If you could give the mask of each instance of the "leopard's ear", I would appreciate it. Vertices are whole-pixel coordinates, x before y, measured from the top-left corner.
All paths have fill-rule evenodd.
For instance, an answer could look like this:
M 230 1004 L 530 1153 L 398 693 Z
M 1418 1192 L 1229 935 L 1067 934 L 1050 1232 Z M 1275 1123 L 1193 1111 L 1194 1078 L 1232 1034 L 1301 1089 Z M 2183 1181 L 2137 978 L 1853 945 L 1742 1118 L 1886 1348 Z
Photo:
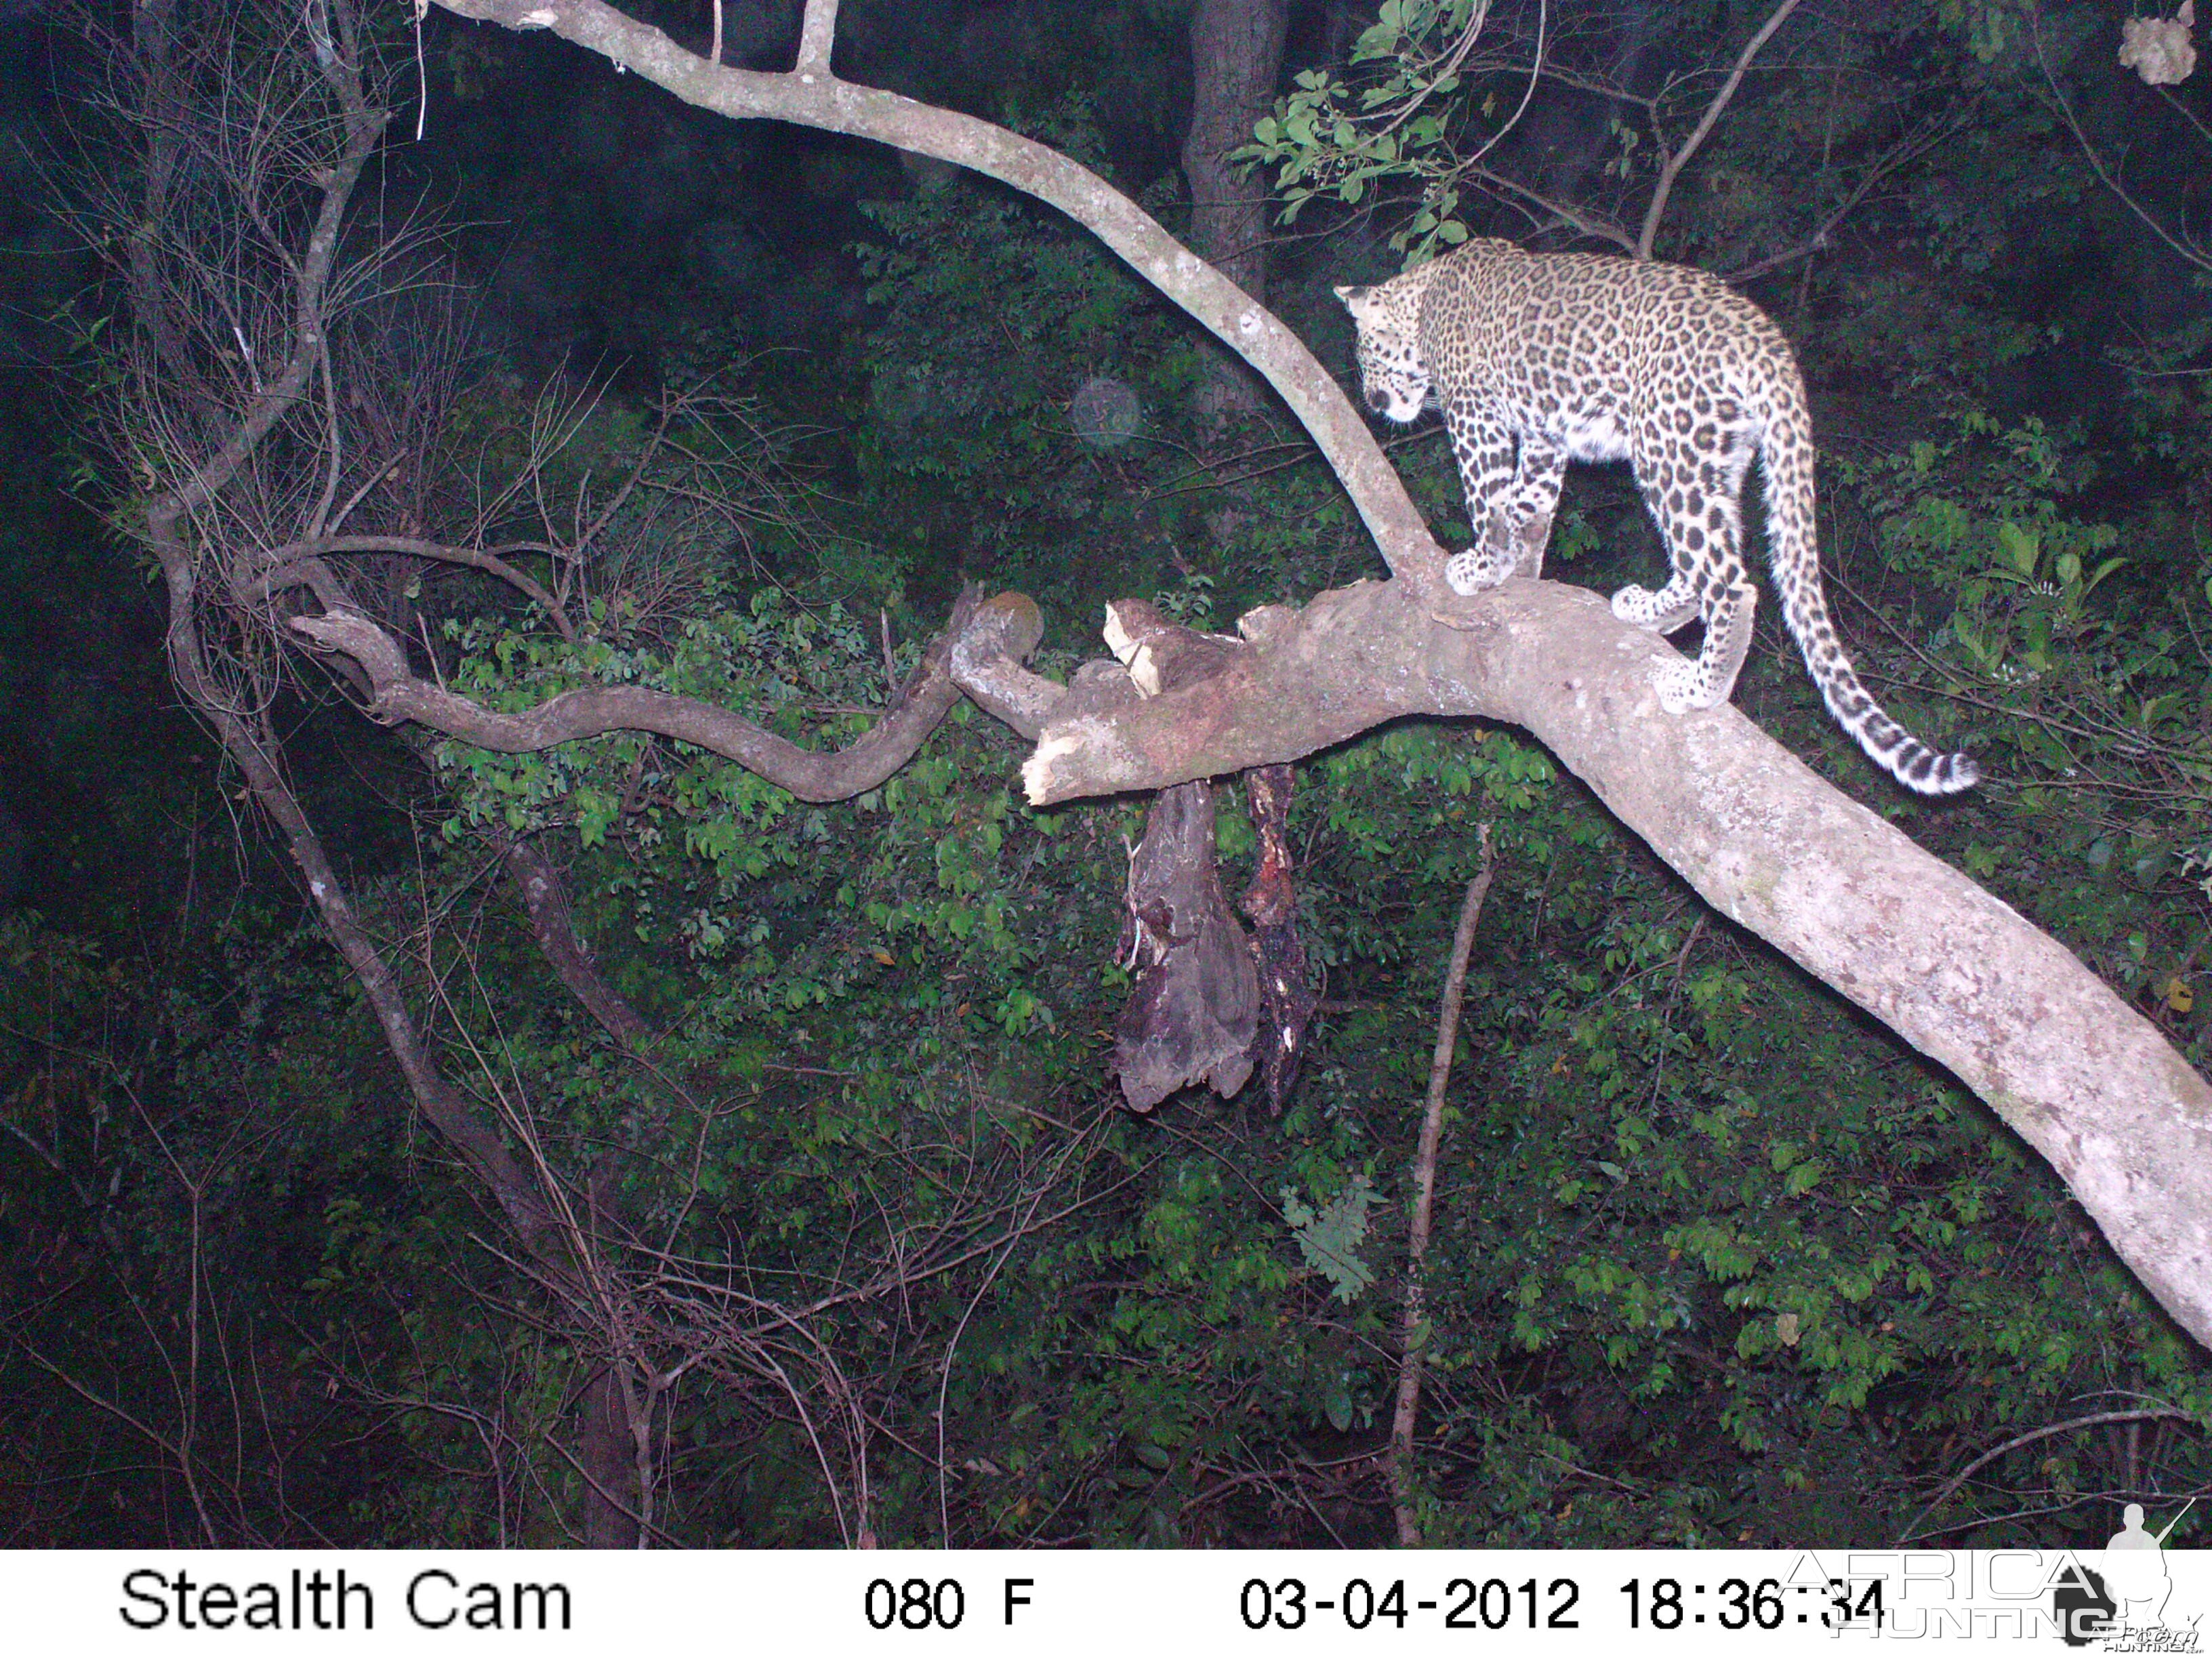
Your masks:
M 1371 291 L 1369 287 L 1338 285 L 1334 289 L 1334 294 L 1346 307 L 1356 313 L 1359 311 Z

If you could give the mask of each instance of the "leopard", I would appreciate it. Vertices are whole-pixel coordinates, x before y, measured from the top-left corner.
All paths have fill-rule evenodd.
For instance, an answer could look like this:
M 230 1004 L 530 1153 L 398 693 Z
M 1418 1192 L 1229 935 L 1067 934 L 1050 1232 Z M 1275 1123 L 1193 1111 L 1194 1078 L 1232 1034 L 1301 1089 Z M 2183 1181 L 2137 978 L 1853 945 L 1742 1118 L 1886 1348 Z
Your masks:
M 1972 787 L 1980 775 L 1969 755 L 1935 751 L 1889 717 L 1859 680 L 1830 617 L 1819 568 L 1815 523 L 1815 453 L 1804 380 L 1786 337 L 1766 313 L 1712 273 L 1687 265 L 1577 252 L 1538 252 L 1499 238 L 1470 238 L 1451 252 L 1374 286 L 1334 289 L 1353 319 L 1364 398 L 1373 411 L 1398 425 L 1440 411 L 1464 489 L 1474 544 L 1449 559 L 1445 580 L 1462 597 L 1540 573 L 1567 463 L 1627 461 L 1670 557 L 1669 580 L 1656 592 L 1631 584 L 1611 596 L 1620 620 L 1664 636 L 1701 619 L 1705 629 L 1698 658 L 1660 662 L 1653 678 L 1660 708 L 1676 717 L 1728 701 L 1752 646 L 1757 593 L 1742 556 L 1741 487 L 1754 453 L 1761 461 L 1769 564 L 1787 624 L 1830 713 L 1877 764 L 1913 791 L 1940 796 Z

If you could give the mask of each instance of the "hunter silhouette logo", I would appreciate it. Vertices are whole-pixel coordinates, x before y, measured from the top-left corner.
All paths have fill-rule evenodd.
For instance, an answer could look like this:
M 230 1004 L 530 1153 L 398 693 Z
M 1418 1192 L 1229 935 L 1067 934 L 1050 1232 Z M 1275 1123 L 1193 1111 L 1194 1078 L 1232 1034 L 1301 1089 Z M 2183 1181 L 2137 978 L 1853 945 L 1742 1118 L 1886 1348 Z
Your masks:
M 2107 1541 L 2097 1569 L 2070 1555 L 2052 1581 L 2052 1610 L 2067 1646 L 2079 1648 L 2097 1641 L 2137 1651 L 2195 1652 L 2200 1634 L 2194 1618 L 2179 1629 L 2166 1626 L 2162 1620 L 2172 1587 L 2161 1546 L 2194 1502 L 2194 1498 L 2155 1536 L 2145 1528 L 2142 1505 L 2130 1503 L 2123 1511 L 2123 1528 Z

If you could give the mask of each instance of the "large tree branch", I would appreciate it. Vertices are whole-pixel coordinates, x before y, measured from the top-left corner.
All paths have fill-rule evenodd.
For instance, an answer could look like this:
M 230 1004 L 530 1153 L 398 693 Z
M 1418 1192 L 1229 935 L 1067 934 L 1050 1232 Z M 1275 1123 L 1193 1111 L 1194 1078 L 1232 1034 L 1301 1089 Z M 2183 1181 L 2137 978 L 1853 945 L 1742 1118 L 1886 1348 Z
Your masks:
M 1319 446 L 1398 575 L 1440 589 L 1443 553 L 1360 415 L 1335 380 L 1293 333 L 1257 301 L 1179 243 L 1138 205 L 1091 170 L 1055 151 L 982 120 L 837 79 L 828 71 L 826 47 L 786 74 L 717 65 L 599 0 L 437 0 L 447 10 L 516 28 L 546 28 L 699 106 L 736 118 L 771 118 L 878 141 L 979 171 L 1065 211 L 1249 362 L 1282 397 Z
M 2053 939 L 1815 775 L 1729 706 L 1677 718 L 1658 709 L 1650 665 L 1668 647 L 1614 621 L 1601 596 L 1551 583 L 1519 581 L 1442 608 L 1383 583 L 1326 593 L 1223 675 L 1183 690 L 1048 725 L 1024 775 L 1034 803 L 1168 785 L 1308 754 L 1389 719 L 1411 714 L 1485 717 L 1526 726 L 1716 908 L 1771 943 L 1959 1077 L 2051 1163 L 2145 1286 L 2198 1340 L 2212 1346 L 2212 1091 L 2158 1031 Z
M 805 750 L 716 704 L 638 686 L 587 686 L 561 693 L 537 708 L 517 714 L 491 710 L 413 674 L 398 642 L 363 615 L 341 612 L 295 618 L 289 626 L 320 647 L 350 659 L 370 681 L 373 714 L 387 721 L 413 720 L 482 748 L 505 753 L 531 752 L 617 730 L 644 731 L 697 745 L 736 763 L 807 801 L 842 800 L 878 786 L 908 760 L 963 695 L 950 670 L 957 653 L 995 664 L 1016 665 L 1036 647 L 1042 625 L 1035 605 L 1016 594 L 980 603 L 963 594 L 951 624 L 870 732 L 850 747 L 834 754 Z

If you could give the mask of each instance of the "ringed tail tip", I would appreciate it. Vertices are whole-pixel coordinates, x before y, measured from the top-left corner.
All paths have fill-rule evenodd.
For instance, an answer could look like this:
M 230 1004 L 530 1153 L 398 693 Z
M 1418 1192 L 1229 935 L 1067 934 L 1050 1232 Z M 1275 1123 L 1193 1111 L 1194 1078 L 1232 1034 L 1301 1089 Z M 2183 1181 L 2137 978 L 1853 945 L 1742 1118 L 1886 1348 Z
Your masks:
M 1915 754 L 1898 757 L 1889 768 L 1900 782 L 1918 793 L 1936 796 L 1956 793 L 1973 787 L 1981 779 L 1978 768 L 1972 757 L 1963 753 L 1942 754 L 1923 747 Z

